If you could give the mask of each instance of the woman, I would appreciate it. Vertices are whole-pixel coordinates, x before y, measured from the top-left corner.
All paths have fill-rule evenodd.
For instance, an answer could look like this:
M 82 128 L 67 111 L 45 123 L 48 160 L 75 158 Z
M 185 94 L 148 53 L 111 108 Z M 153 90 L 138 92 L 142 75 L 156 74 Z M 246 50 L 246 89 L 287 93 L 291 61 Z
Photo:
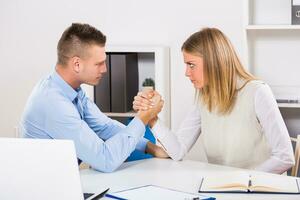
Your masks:
M 206 28 L 193 34 L 186 40 L 182 46 L 182 51 L 186 69 L 185 75 L 190 79 L 196 89 L 197 103 L 181 124 L 179 130 L 172 132 L 155 116 L 149 125 L 157 139 L 162 145 L 165 151 L 159 153 L 163 158 L 166 154 L 175 160 L 180 160 L 185 156 L 195 143 L 201 133 L 203 137 L 204 148 L 207 156 L 208 162 L 218 164 L 257 170 L 279 174 L 284 172 L 294 165 L 294 159 L 293 152 L 287 129 L 281 115 L 276 102 L 269 87 L 263 82 L 258 80 L 244 69 L 239 59 L 230 42 L 224 34 L 219 30 L 215 28 Z M 135 110 L 146 109 L 153 104 L 147 95 L 143 93 L 139 93 L 135 98 L 133 105 Z

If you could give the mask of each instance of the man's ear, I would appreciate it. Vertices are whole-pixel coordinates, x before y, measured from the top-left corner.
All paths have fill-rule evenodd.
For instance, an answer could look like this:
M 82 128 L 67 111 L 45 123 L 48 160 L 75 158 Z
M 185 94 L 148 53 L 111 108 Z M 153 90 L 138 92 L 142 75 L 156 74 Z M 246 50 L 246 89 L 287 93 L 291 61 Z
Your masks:
M 79 73 L 80 71 L 80 65 L 81 61 L 79 57 L 75 56 L 71 59 L 71 61 L 73 69 L 76 73 Z

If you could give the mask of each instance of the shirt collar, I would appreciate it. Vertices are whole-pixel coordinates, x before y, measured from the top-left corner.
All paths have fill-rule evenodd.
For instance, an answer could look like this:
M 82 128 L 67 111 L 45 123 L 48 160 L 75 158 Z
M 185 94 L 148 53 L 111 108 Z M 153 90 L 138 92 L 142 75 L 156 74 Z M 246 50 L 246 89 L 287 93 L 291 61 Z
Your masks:
M 60 75 L 55 71 L 54 71 L 51 76 L 53 80 L 53 82 L 57 84 L 62 90 L 65 95 L 73 102 L 74 99 L 78 96 L 81 91 L 81 90 L 80 86 L 78 89 L 74 90 Z

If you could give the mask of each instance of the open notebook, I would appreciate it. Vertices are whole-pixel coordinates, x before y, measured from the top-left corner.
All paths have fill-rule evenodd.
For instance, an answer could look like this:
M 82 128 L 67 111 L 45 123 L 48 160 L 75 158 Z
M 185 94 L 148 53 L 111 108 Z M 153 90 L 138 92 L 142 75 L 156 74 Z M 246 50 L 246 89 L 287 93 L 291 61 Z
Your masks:
M 248 173 L 244 172 L 235 172 L 233 173 L 228 173 L 219 175 L 212 177 L 206 177 L 202 178 L 202 181 L 200 185 L 199 192 L 244 192 L 263 193 L 300 194 L 299 184 L 300 182 L 295 178 L 282 175 L 266 174 L 259 174 L 252 175 Z
M 158 186 L 154 185 L 146 185 L 144 186 L 143 186 L 132 188 L 110 194 L 106 194 L 105 196 L 110 198 L 124 200 L 130 199 L 131 200 L 142 200 L 164 199 L 181 200 L 186 199 L 190 200 L 194 199 L 201 200 L 215 200 L 215 198 L 202 195 L 195 193 L 190 193 L 176 190 Z

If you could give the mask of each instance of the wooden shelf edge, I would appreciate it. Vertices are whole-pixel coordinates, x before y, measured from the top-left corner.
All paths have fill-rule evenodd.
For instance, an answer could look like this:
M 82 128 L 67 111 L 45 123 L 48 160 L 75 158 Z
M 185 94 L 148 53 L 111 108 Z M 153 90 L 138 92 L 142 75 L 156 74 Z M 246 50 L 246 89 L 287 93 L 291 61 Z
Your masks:
M 135 117 L 136 113 L 134 112 L 120 113 L 108 112 L 104 112 L 104 114 L 110 117 Z
M 246 28 L 246 30 L 300 30 L 300 25 L 247 25 Z
M 278 103 L 278 107 L 281 108 L 300 108 L 300 103 Z

